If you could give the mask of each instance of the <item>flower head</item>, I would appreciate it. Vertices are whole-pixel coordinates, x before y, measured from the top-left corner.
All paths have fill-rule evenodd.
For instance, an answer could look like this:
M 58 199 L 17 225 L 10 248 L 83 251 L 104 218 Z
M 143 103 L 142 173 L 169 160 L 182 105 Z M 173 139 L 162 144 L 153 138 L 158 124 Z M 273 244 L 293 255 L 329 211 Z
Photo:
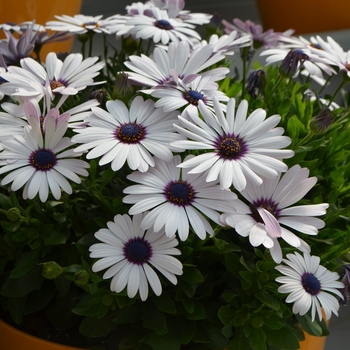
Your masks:
M 223 190 L 214 183 L 207 183 L 204 175 L 191 175 L 178 167 L 181 161 L 180 155 L 167 162 L 159 159 L 156 159 L 154 168 L 150 168 L 147 173 L 134 172 L 127 177 L 130 180 L 139 183 L 139 185 L 133 185 L 124 189 L 124 193 L 129 194 L 123 198 L 124 203 L 135 204 L 129 209 L 129 214 L 134 215 L 150 210 L 144 217 L 140 226 L 146 229 L 153 228 L 156 233 L 164 228 L 167 236 L 172 237 L 177 230 L 180 240 L 186 240 L 189 234 L 190 226 L 193 230 L 201 239 L 205 239 L 207 231 L 210 235 L 214 234 L 213 229 L 205 217 L 206 216 L 215 222 L 221 225 L 219 211 L 224 212 L 229 212 L 234 210 L 233 202 L 237 197 L 234 193 L 228 190 Z
M 102 156 L 99 162 L 100 165 L 111 163 L 112 170 L 117 171 L 127 162 L 132 171 L 137 169 L 143 172 L 147 171 L 149 166 L 154 166 L 154 160 L 151 155 L 152 154 L 164 160 L 171 160 L 173 156 L 171 151 L 179 148 L 171 148 L 168 143 L 182 137 L 174 131 L 172 124 L 175 122 L 177 113 L 173 112 L 164 113 L 161 109 L 155 109 L 153 101 L 149 100 L 144 101 L 142 97 L 138 96 L 133 100 L 129 111 L 123 102 L 119 100 L 109 101 L 106 104 L 107 111 L 98 107 L 92 108 L 93 113 L 84 120 L 89 124 L 87 128 L 76 130 L 78 135 L 73 136 L 72 141 L 83 144 L 75 150 L 79 152 L 93 148 L 87 155 L 88 160 Z
M 178 42 L 182 40 L 190 42 L 191 37 L 200 40 L 200 36 L 197 32 L 193 30 L 194 26 L 181 20 L 181 19 L 170 18 L 167 11 L 161 10 L 157 7 L 149 8 L 149 12 L 147 15 L 143 14 L 137 14 L 127 19 L 124 25 L 126 28 L 120 28 L 117 32 L 117 36 L 129 34 L 137 38 L 148 39 L 152 38 L 155 43 L 161 42 L 164 45 L 170 42 Z
M 72 188 L 66 178 L 76 183 L 82 182 L 78 175 L 87 176 L 89 164 L 79 159 L 73 159 L 81 155 L 70 148 L 74 143 L 67 137 L 63 137 L 67 129 L 68 125 L 69 114 L 60 115 L 58 109 L 52 109 L 45 117 L 43 123 L 34 116 L 29 115 L 28 119 L 29 125 L 24 127 L 24 135 L 16 135 L 11 139 L 5 140 L 1 143 L 5 150 L 0 153 L 0 160 L 7 160 L 7 164 L 0 168 L 0 174 L 11 172 L 2 179 L 1 184 L 5 185 L 12 182 L 11 188 L 14 192 L 24 186 L 23 195 L 24 199 L 33 199 L 39 192 L 39 197 L 42 202 L 46 201 L 50 190 L 56 200 L 60 199 L 61 195 L 61 188 L 70 195 L 72 192 Z
M 182 275 L 182 263 L 170 255 L 180 255 L 180 251 L 175 248 L 178 243 L 175 237 L 168 237 L 161 231 L 156 233 L 151 229 L 146 231 L 140 227 L 143 215 L 139 214 L 131 218 L 127 215 L 118 215 L 114 216 L 114 222 L 107 222 L 108 229 L 101 229 L 95 233 L 95 238 L 104 243 L 99 243 L 95 244 L 90 247 L 90 256 L 93 258 L 102 258 L 93 264 L 92 271 L 97 272 L 108 268 L 102 278 L 107 279 L 112 278 L 110 285 L 110 289 L 119 294 L 127 285 L 127 293 L 129 298 L 133 298 L 138 291 L 142 301 L 146 300 L 148 296 L 148 283 L 158 297 L 162 291 L 160 280 L 156 272 L 157 270 L 173 284 L 177 283 L 176 275 Z
M 317 312 L 320 322 L 322 319 L 321 305 L 325 312 L 326 320 L 330 319 L 332 312 L 336 315 L 339 308 L 339 302 L 332 294 L 337 295 L 340 299 L 344 298 L 338 289 L 344 287 L 343 283 L 338 281 L 339 277 L 338 273 L 329 271 L 320 264 L 320 258 L 306 253 L 302 256 L 297 252 L 293 254 L 287 254 L 287 259 L 283 259 L 284 265 L 280 265 L 275 268 L 285 276 L 276 278 L 276 282 L 284 284 L 277 289 L 281 293 L 290 293 L 286 299 L 286 303 L 293 303 L 293 313 L 303 315 L 311 309 L 311 317 L 313 322 Z
M 221 102 L 225 102 L 230 99 L 222 92 L 218 90 L 218 84 L 212 81 L 210 76 L 199 76 L 194 79 L 194 80 L 187 84 L 180 79 L 177 79 L 177 85 L 173 87 L 167 86 L 163 87 L 159 87 L 152 92 L 151 96 L 158 98 L 155 105 L 157 108 L 161 106 L 165 112 L 172 111 L 182 108 L 182 113 L 187 110 L 198 115 L 199 101 L 202 101 L 209 109 L 213 110 L 213 102 L 214 96 Z M 226 105 L 222 105 L 223 110 Z
M 232 185 L 241 192 L 247 186 L 247 178 L 259 186 L 263 182 L 261 176 L 276 178 L 280 172 L 287 171 L 287 166 L 279 159 L 292 157 L 294 152 L 290 150 L 281 150 L 280 148 L 288 146 L 291 141 L 287 136 L 281 136 L 283 129 L 274 127 L 279 123 L 280 118 L 277 114 L 266 119 L 266 112 L 261 109 L 256 110 L 247 118 L 248 103 L 244 99 L 235 112 L 235 100 L 231 98 L 227 105 L 226 118 L 217 99 L 214 96 L 214 105 L 215 115 L 200 101 L 198 106 L 204 120 L 195 114 L 188 113 L 190 121 L 180 115 L 179 119 L 180 125 L 174 125 L 177 131 L 191 140 L 175 141 L 172 145 L 190 150 L 196 149 L 207 151 L 186 161 L 179 165 L 184 168 L 190 168 L 189 174 L 196 174 L 206 172 L 206 181 L 214 181 L 219 178 L 221 188 L 226 189 Z
M 282 259 L 282 252 L 278 239 L 281 238 L 289 244 L 304 252 L 310 252 L 310 248 L 303 240 L 293 233 L 290 229 L 310 235 L 317 235 L 319 229 L 324 227 L 324 221 L 314 217 L 324 215 L 328 207 L 327 203 L 307 205 L 290 206 L 299 201 L 315 184 L 317 180 L 315 176 L 308 178 L 309 172 L 308 168 L 302 168 L 298 165 L 295 165 L 286 172 L 282 178 L 278 177 L 270 179 L 264 178 L 261 186 L 248 185 L 241 193 L 248 203 L 248 205 L 240 201 L 235 201 L 237 212 L 222 216 L 222 219 L 229 225 L 235 228 L 237 233 L 245 237 L 249 236 L 250 243 L 254 246 L 258 246 L 262 244 L 270 250 L 273 259 L 279 263 Z
M 89 32 L 103 33 L 110 34 L 108 27 L 114 24 L 114 19 L 113 17 L 102 19 L 103 15 L 95 16 L 88 16 L 80 14 L 72 16 L 65 15 L 59 16 L 54 16 L 60 21 L 50 21 L 46 23 L 46 28 L 50 30 L 64 32 L 69 32 L 77 34 L 83 34 Z
M 196 74 L 206 70 L 201 76 L 210 76 L 212 81 L 222 80 L 230 70 L 227 68 L 207 69 L 207 68 L 224 59 L 224 55 L 220 54 L 214 54 L 214 46 L 210 45 L 191 51 L 189 43 L 185 41 L 177 43 L 170 43 L 167 49 L 160 47 L 155 48 L 152 59 L 144 55 L 138 56 L 130 56 L 128 61 L 124 63 L 132 72 L 128 72 L 129 79 L 134 83 L 144 86 L 151 87 L 147 92 L 152 92 L 155 88 L 165 86 L 173 86 L 177 84 L 177 79 L 181 79 L 185 82 L 189 82 L 195 78 Z

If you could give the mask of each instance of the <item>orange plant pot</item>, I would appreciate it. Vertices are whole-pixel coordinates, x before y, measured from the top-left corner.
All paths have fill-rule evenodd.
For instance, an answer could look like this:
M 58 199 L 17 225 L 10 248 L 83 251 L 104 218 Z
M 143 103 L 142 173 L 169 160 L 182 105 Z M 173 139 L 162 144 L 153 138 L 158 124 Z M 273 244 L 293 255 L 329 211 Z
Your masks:
M 23 332 L 15 328 L 0 320 L 0 349 L 5 350 L 21 350 L 19 349 L 33 350 L 81 350 L 81 348 L 72 347 L 51 342 L 38 338 Z
M 15 0 L 14 2 L 0 1 L 0 23 L 12 22 L 16 24 L 27 21 L 35 20 L 37 24 L 45 25 L 47 21 L 55 20 L 55 15 L 61 15 L 63 14 L 73 16 L 80 13 L 82 0 L 52 0 L 48 2 L 47 0 Z M 42 53 L 44 58 L 49 51 L 61 52 L 70 52 L 74 41 L 74 35 L 67 40 L 60 42 L 50 43 L 43 46 Z
M 324 336 L 322 337 L 312 336 L 306 333 L 305 334 L 305 340 L 301 341 L 300 344 L 300 350 L 323 350 L 325 345 L 326 337 Z
M 350 12 L 347 11 L 349 4 L 349 0 L 335 0 L 328 6 L 318 0 L 294 0 L 289 2 L 278 0 L 257 0 L 257 3 L 261 19 L 264 30 L 273 29 L 276 31 L 284 31 L 291 28 L 295 30 L 295 34 L 309 33 L 338 30 L 350 28 Z

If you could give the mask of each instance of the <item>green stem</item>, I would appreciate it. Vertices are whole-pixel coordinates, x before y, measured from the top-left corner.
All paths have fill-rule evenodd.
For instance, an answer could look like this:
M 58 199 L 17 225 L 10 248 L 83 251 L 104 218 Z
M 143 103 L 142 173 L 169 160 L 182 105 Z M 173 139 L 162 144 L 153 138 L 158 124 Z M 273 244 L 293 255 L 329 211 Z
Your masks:
M 334 93 L 332 97 L 329 102 L 327 107 L 329 108 L 331 104 L 332 103 L 339 92 L 350 80 L 350 79 L 346 73 L 345 74 L 344 72 L 342 81 Z
M 309 132 L 303 139 L 299 141 L 295 147 L 295 149 L 296 149 L 307 143 L 307 142 L 311 140 L 314 135 L 312 134 L 314 133 Z

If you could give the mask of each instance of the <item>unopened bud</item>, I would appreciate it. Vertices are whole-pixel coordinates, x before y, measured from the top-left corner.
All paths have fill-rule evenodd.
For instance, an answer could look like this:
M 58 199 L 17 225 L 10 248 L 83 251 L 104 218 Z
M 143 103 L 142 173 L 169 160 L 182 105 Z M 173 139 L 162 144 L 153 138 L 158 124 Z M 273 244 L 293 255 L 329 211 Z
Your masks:
M 247 82 L 247 90 L 250 95 L 252 98 L 256 98 L 258 94 L 263 94 L 266 84 L 266 76 L 265 72 L 261 69 L 254 71 L 249 75 Z
M 89 275 L 87 271 L 83 270 L 79 271 L 77 271 L 74 275 L 75 278 L 74 281 L 77 285 L 82 285 L 80 286 L 86 285 L 89 281 Z
M 313 134 L 323 134 L 328 131 L 333 122 L 334 116 L 333 118 L 333 113 L 326 107 L 324 107 L 317 116 L 313 117 L 310 122 L 310 129 Z
M 280 66 L 279 71 L 282 76 L 287 78 L 292 77 L 294 76 L 304 61 L 309 59 L 309 56 L 305 54 L 302 50 L 297 49 L 295 50 L 290 50 L 286 56 L 283 60 Z
M 45 278 L 50 279 L 54 279 L 61 275 L 62 271 L 63 273 L 63 268 L 58 264 L 54 261 L 50 261 L 50 262 L 41 263 L 40 265 L 42 265 L 42 274 Z
M 12 207 L 14 208 L 10 208 L 7 212 L 7 217 L 11 222 L 15 222 L 19 220 L 21 217 L 20 210 L 18 208 Z
M 128 77 L 127 73 L 123 72 L 119 72 L 116 76 L 115 86 L 114 90 L 112 94 L 112 98 L 115 100 L 116 99 L 122 100 L 126 104 L 131 98 L 134 94 L 134 89 L 129 80 Z

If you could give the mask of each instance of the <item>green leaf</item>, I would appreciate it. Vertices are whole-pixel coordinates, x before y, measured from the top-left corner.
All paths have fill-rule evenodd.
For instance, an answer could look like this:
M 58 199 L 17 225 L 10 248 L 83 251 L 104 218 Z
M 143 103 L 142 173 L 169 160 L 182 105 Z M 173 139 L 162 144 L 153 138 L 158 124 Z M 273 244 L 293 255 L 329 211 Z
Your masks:
M 53 230 L 53 225 L 45 225 L 46 227 L 42 229 L 46 231 L 46 233 L 44 239 L 45 246 L 46 245 L 57 245 L 66 243 L 66 237 L 61 233 L 57 231 Z
M 247 342 L 248 339 L 244 333 L 242 328 L 239 328 L 235 329 L 235 334 L 233 338 L 229 343 L 227 346 L 227 350 L 247 350 L 250 348 L 248 343 Z
M 140 306 L 135 304 L 132 305 L 128 307 L 117 311 L 113 320 L 113 322 L 117 323 L 118 324 L 130 324 L 135 323 L 139 320 L 141 315 L 140 312 Z
M 229 305 L 225 305 L 220 308 L 218 312 L 218 316 L 222 323 L 225 325 L 231 324 L 234 316 L 236 315 L 236 313 Z
M 38 250 L 33 250 L 31 251 L 23 254 L 17 265 L 12 271 L 10 275 L 10 278 L 17 278 L 22 276 L 31 270 L 34 266 L 38 264 L 39 255 L 40 251 Z
M 187 316 L 187 319 L 194 320 L 199 320 L 206 319 L 206 312 L 204 306 L 199 303 L 194 303 L 195 307 L 193 312 Z
M 264 304 L 270 308 L 274 310 L 279 310 L 280 306 L 280 303 L 271 295 L 266 291 L 262 289 L 256 292 L 256 297 Z
M 41 274 L 41 267 L 36 266 L 26 274 L 18 278 L 7 278 L 4 283 L 1 289 L 0 294 L 6 297 L 22 297 L 28 294 L 34 290 L 39 290 L 45 278 Z
M 163 312 L 171 314 L 176 314 L 176 307 L 174 302 L 172 298 L 167 294 L 162 294 L 158 297 L 155 297 L 154 299 L 154 303 L 156 304 L 158 309 Z
M 265 333 L 261 328 L 252 328 L 251 331 L 249 338 L 250 345 L 251 345 L 254 350 L 266 350 L 267 348 L 266 341 L 265 343 L 266 338 Z
M 156 334 L 154 331 L 151 335 L 146 338 L 145 343 L 149 345 L 150 345 L 153 350 L 180 350 L 181 348 L 181 338 L 177 334 L 172 332 L 162 335 Z
M 184 272 L 182 276 L 180 278 L 185 281 L 187 282 L 196 283 L 200 283 L 204 281 L 204 277 L 196 267 L 187 265 L 184 265 Z
M 161 313 L 154 304 L 145 304 L 143 308 L 142 316 L 141 317 L 143 321 L 143 327 L 151 329 L 158 330 L 164 329 L 165 325 L 166 327 L 165 317 L 162 311 Z
M 299 315 L 295 315 L 302 328 L 308 333 L 315 336 L 321 336 L 328 335 L 329 333 L 328 328 L 324 320 L 321 322 L 316 321 L 312 321 L 310 315 L 306 314 L 302 316 Z
M 294 331 L 291 327 L 287 326 L 280 329 L 276 330 L 265 328 L 264 329 L 266 337 L 268 343 L 272 343 L 274 345 L 279 349 L 299 349 L 299 341 Z
M 79 332 L 83 335 L 89 337 L 103 337 L 107 336 L 110 332 L 116 328 L 118 326 L 112 321 L 115 317 L 115 313 L 111 313 L 111 314 L 106 316 L 101 319 L 99 319 L 96 317 L 85 317 L 81 323 L 79 328 Z

